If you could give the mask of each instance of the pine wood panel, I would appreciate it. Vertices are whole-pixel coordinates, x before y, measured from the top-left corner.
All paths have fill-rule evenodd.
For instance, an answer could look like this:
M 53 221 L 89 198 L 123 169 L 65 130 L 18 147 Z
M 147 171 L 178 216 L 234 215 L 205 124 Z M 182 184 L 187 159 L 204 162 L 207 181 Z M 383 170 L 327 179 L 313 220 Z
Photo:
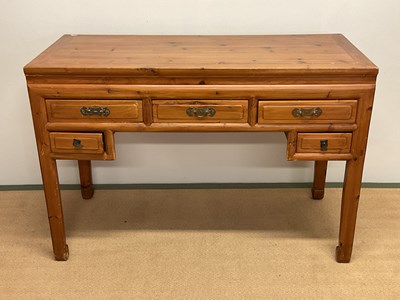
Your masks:
M 48 99 L 73 99 L 79 97 L 82 99 L 118 99 L 122 100 L 129 99 L 142 99 L 146 98 L 155 99 L 167 99 L 171 100 L 182 99 L 247 99 L 250 97 L 254 97 L 258 99 L 291 100 L 318 100 L 329 99 L 333 100 L 342 99 L 358 99 L 371 90 L 375 88 L 375 84 L 347 84 L 295 85 L 288 84 L 276 85 L 175 85 L 159 85 L 156 78 L 155 83 L 151 85 L 134 85 L 124 84 L 116 85 L 94 84 L 35 84 L 29 85 L 30 89 Z
M 296 151 L 300 153 L 350 153 L 351 142 L 352 134 L 350 133 L 298 133 L 297 147 Z M 321 150 L 320 142 L 325 139 L 328 143 L 327 150 L 325 151 Z
M 116 36 L 94 35 L 66 35 L 61 38 L 38 57 L 24 68 L 27 75 L 45 74 L 100 75 L 163 76 L 178 74 L 187 76 L 202 75 L 221 75 L 225 74 L 246 76 L 248 74 L 258 75 L 267 74 L 302 74 L 306 76 L 314 74 L 344 74 L 373 75 L 377 73 L 377 68 L 343 36 L 339 34 L 332 35 L 303 35 L 237 36 Z
M 87 154 L 100 154 L 104 152 L 103 141 L 103 137 L 102 133 L 72 133 L 52 132 L 51 134 L 50 132 L 51 151 L 55 153 L 64 153 Z M 80 147 L 74 146 L 74 140 L 79 141 Z
M 142 102 L 135 100 L 84 100 L 66 99 L 62 100 L 48 99 L 46 102 L 47 113 L 49 122 L 125 122 L 139 122 L 143 121 L 142 110 Z M 109 109 L 109 115 L 83 115 L 80 110 L 84 107 L 97 107 Z
M 260 100 L 259 103 L 259 113 L 258 122 L 262 124 L 291 123 L 302 123 L 306 124 L 311 123 L 355 123 L 356 114 L 357 100 L 294 100 L 276 101 L 272 100 L 264 101 Z M 313 117 L 296 117 L 292 115 L 293 109 L 309 109 L 318 108 L 322 111 L 321 115 Z
M 115 76 L 77 75 L 72 76 L 60 75 L 55 76 L 51 75 L 43 75 L 39 76 L 31 75 L 26 75 L 27 82 L 31 84 L 105 84 L 118 85 L 122 84 L 137 85 L 151 85 L 155 84 L 164 85 L 270 85 L 289 84 L 293 85 L 310 84 L 374 84 L 376 79 L 376 74 L 367 74 L 360 76 L 357 74 L 324 74 L 322 77 L 321 74 L 261 74 L 257 75 L 257 71 L 251 72 L 245 71 L 230 74 L 218 72 L 222 74 L 207 74 L 207 72 L 193 76 L 183 76 L 180 74 L 165 74 L 162 76 L 156 76 L 152 77 L 128 75 Z
M 108 130 L 122 132 L 245 132 L 249 131 L 260 132 L 283 132 L 293 130 L 303 132 L 305 131 L 310 132 L 336 132 L 353 131 L 357 129 L 357 124 L 257 124 L 252 126 L 247 123 L 204 123 L 200 122 L 196 123 L 191 123 L 154 123 L 147 125 L 140 123 L 85 123 L 81 124 L 71 123 L 46 123 L 45 128 L 50 131 L 71 131 L 92 132 L 96 132 L 104 130 Z
M 153 116 L 154 122 L 177 122 L 196 123 L 200 122 L 205 123 L 220 123 L 224 122 L 231 123 L 244 123 L 248 122 L 248 100 L 153 100 Z M 200 117 L 193 115 L 188 115 L 187 110 L 191 108 L 200 109 L 210 108 L 215 109 L 215 115 Z
M 320 139 L 318 139 L 318 145 L 314 144 L 312 148 L 306 151 L 302 152 L 297 151 L 300 146 L 298 146 L 299 140 L 298 135 L 304 134 L 308 134 L 312 135 L 314 134 L 327 138 L 331 135 L 335 136 L 336 133 L 304 133 L 298 134 L 294 127 L 293 127 L 285 132 L 287 139 L 287 145 L 286 154 L 287 160 L 293 161 L 300 160 L 310 161 L 311 160 L 317 161 L 338 160 L 346 160 L 353 159 L 353 154 L 349 152 L 333 151 L 320 151 Z M 303 128 L 306 129 L 313 125 L 304 125 Z M 341 135 L 344 133 L 339 133 L 337 134 Z

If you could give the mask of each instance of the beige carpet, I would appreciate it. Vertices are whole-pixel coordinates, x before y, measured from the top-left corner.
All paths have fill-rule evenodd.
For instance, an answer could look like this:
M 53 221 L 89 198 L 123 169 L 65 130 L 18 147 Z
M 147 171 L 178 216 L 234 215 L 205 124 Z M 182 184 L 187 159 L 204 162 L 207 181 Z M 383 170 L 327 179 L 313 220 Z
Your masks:
M 341 189 L 327 189 L 324 201 L 312 201 L 307 189 L 232 189 L 194 190 L 98 190 L 92 200 L 82 200 L 78 191 L 63 191 L 67 238 L 70 249 L 69 262 L 55 262 L 53 258 L 43 195 L 41 191 L 20 191 L 0 192 L 0 299 L 261 299 L 400 299 L 400 189 L 366 189 L 362 191 L 353 257 L 351 264 L 337 264 L 334 259 L 334 250 L 337 240 Z

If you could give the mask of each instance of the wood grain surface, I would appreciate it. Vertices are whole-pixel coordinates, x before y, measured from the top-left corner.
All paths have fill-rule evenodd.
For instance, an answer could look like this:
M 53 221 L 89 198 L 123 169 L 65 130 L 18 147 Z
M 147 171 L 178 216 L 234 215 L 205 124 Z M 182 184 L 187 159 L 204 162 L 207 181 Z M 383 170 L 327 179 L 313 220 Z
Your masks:
M 220 75 L 227 74 L 231 76 L 245 73 L 250 75 L 273 74 L 338 74 L 352 74 L 377 75 L 377 67 L 371 62 L 343 36 L 339 34 L 332 35 L 281 35 L 247 36 L 145 36 L 65 35 L 25 67 L 25 74 L 30 75 L 59 74 L 78 75 L 88 74 L 105 75 L 157 76 L 178 74 L 183 75 Z
M 284 132 L 287 138 L 287 159 L 315 161 L 314 180 L 311 197 L 318 200 L 324 196 L 327 160 L 346 160 L 338 245 L 336 249 L 336 261 L 349 262 L 351 257 L 366 148 L 378 68 L 342 35 L 338 34 L 318 35 L 200 36 L 150 36 L 64 35 L 24 68 L 27 80 L 55 259 L 68 260 L 69 250 L 66 241 L 56 159 L 78 159 L 82 196 L 86 199 L 94 196 L 90 160 L 113 160 L 116 156 L 114 133 L 146 131 L 163 132 L 257 132 Z

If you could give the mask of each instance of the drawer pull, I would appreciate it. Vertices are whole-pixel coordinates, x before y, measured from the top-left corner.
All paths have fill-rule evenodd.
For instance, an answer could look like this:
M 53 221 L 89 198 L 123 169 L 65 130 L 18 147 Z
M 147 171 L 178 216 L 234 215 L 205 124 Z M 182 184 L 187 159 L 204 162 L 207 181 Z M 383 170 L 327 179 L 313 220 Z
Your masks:
M 102 107 L 95 106 L 91 107 L 82 107 L 80 108 L 80 112 L 83 116 L 96 115 L 103 116 L 107 117 L 110 113 L 110 109 L 106 107 Z
M 215 115 L 216 113 L 216 109 L 211 107 L 207 108 L 197 108 L 189 107 L 186 111 L 187 115 L 189 116 L 193 116 L 201 118 L 204 117 L 209 116 L 211 117 Z
M 292 115 L 295 117 L 319 117 L 322 113 L 322 112 L 321 108 L 317 107 L 318 108 L 312 108 L 308 109 L 302 108 L 296 108 L 292 110 Z
M 320 140 L 320 147 L 321 151 L 327 151 L 328 149 L 328 140 Z
M 79 149 L 83 148 L 83 146 L 81 142 L 81 140 L 75 139 L 73 139 L 73 143 L 72 143 L 75 148 Z

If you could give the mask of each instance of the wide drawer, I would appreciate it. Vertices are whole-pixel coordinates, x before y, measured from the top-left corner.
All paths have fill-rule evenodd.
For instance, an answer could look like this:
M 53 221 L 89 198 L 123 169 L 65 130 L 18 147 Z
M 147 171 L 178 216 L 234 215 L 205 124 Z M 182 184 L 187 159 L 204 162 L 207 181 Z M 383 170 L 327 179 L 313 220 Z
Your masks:
M 103 133 L 71 133 L 51 132 L 50 135 L 50 140 L 51 152 L 56 153 L 62 153 L 85 154 L 100 154 L 104 152 L 103 137 Z
M 248 100 L 153 100 L 153 122 L 180 122 L 197 123 L 201 122 L 216 123 L 248 123 Z
M 62 100 L 48 99 L 46 102 L 47 113 L 49 122 L 128 122 L 140 122 L 143 120 L 142 111 L 142 101 L 138 100 Z
M 278 100 L 260 100 L 258 107 L 258 122 L 261 124 L 293 124 L 322 123 L 354 123 L 356 116 L 357 100 Z
M 298 153 L 350 153 L 351 145 L 352 133 L 298 133 L 296 151 Z

